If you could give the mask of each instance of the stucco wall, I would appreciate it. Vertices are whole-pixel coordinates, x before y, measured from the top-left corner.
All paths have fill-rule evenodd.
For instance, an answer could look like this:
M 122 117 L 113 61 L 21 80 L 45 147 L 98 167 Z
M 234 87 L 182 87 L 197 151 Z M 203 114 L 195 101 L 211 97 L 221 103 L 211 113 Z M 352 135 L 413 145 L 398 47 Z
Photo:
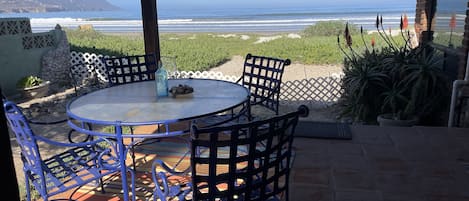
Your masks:
M 16 82 L 24 76 L 33 75 L 39 75 L 41 69 L 42 57 L 49 50 L 54 49 L 57 44 L 56 40 L 57 30 L 52 30 L 48 32 L 40 33 L 31 33 L 30 23 L 28 18 L 0 18 L 0 84 L 5 95 L 10 96 L 16 94 Z M 62 34 L 62 30 L 58 30 L 61 32 L 57 34 Z

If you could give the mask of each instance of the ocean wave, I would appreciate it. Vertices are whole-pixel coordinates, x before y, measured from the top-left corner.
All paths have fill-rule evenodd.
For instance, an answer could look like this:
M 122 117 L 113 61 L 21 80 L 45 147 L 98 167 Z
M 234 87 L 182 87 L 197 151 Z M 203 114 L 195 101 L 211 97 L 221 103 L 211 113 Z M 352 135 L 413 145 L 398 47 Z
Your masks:
M 158 23 L 162 25 L 181 24 L 241 24 L 250 23 L 267 24 L 290 23 L 312 23 L 324 21 L 362 21 L 364 22 L 369 21 L 374 23 L 377 17 L 367 16 L 365 17 L 333 17 L 311 18 L 285 19 L 274 19 L 258 20 L 254 19 L 250 20 L 212 20 L 182 19 L 172 19 L 158 20 Z M 89 20 L 81 18 L 32 18 L 31 21 L 32 24 L 48 24 L 46 23 L 54 24 L 58 23 L 77 24 L 110 24 L 114 25 L 119 24 L 141 24 L 141 20 Z M 400 21 L 400 16 L 396 16 L 394 17 L 388 17 L 384 19 L 384 23 L 389 22 Z M 415 17 L 409 17 L 409 20 L 413 20 Z
M 70 18 L 66 17 L 68 18 L 31 18 L 30 21 L 32 23 L 48 23 L 65 22 L 77 22 L 86 21 L 85 19 L 81 18 Z
M 161 22 L 171 23 L 184 22 L 190 22 L 194 20 L 192 19 L 165 19 L 163 20 L 158 20 L 159 24 Z
M 306 27 L 324 21 L 345 21 L 369 29 L 373 28 L 376 19 L 376 15 L 367 15 L 365 16 L 352 16 L 348 17 L 338 16 L 332 16 L 310 17 L 283 19 L 260 19 L 256 18 L 252 19 L 199 19 L 195 18 L 167 19 L 162 19 L 158 20 L 159 27 L 166 32 L 185 30 L 197 32 L 216 29 L 222 31 L 225 29 L 233 30 L 237 28 L 241 30 L 245 28 L 251 30 L 258 31 L 278 29 L 279 31 L 286 30 L 290 31 L 292 30 L 301 31 Z M 56 24 L 69 28 L 75 28 L 81 25 L 88 24 L 93 25 L 96 30 L 104 32 L 118 32 L 141 31 L 143 26 L 141 20 L 124 20 L 102 19 L 70 18 L 31 18 L 31 25 L 34 32 L 42 31 L 54 28 Z M 399 25 L 401 16 L 397 14 L 383 18 L 383 23 L 386 27 Z M 408 15 L 409 20 L 413 21 L 415 17 Z

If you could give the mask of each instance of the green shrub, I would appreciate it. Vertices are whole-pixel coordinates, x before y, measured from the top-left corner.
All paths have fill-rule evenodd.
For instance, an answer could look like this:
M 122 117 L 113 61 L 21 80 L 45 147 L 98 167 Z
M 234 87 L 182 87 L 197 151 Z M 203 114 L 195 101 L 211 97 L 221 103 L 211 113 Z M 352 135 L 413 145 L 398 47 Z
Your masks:
M 22 78 L 18 81 L 16 86 L 19 88 L 28 88 L 36 86 L 38 86 L 45 81 L 42 80 L 42 79 L 36 76 L 34 76 L 30 75 L 32 76 L 27 76 Z
M 302 33 L 302 35 L 306 37 L 321 36 L 334 36 L 341 32 L 342 31 L 344 26 L 345 26 L 345 22 L 343 21 L 320 21 L 315 24 L 307 27 Z M 355 34 L 359 33 L 359 29 L 355 26 L 354 25 L 350 26 L 349 24 L 349 27 L 351 34 Z

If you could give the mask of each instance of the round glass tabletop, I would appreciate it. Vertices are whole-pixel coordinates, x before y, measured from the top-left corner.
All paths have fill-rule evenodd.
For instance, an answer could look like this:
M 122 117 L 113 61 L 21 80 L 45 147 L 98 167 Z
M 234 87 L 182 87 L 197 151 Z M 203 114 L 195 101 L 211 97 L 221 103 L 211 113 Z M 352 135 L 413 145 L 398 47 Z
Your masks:
M 192 119 L 216 113 L 239 106 L 249 100 L 249 90 L 238 84 L 226 81 L 205 79 L 169 79 L 168 84 L 169 88 L 179 85 L 190 85 L 194 90 L 193 94 L 180 96 L 156 97 L 155 81 L 149 81 L 120 85 L 99 90 L 82 96 L 70 102 L 67 106 L 67 112 L 70 117 L 81 121 L 90 122 L 96 121 L 114 123 L 117 121 L 124 123 L 140 123 L 160 121 L 163 122 L 172 122 Z

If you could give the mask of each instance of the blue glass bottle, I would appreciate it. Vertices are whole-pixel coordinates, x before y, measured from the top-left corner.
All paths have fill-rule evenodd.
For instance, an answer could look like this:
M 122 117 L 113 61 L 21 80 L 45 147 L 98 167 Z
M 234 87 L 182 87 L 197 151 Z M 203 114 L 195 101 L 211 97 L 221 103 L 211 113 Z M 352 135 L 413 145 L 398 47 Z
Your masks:
M 168 79 L 167 70 L 166 70 L 161 62 L 158 62 L 158 69 L 155 73 L 156 87 L 157 96 L 160 97 L 168 96 Z

